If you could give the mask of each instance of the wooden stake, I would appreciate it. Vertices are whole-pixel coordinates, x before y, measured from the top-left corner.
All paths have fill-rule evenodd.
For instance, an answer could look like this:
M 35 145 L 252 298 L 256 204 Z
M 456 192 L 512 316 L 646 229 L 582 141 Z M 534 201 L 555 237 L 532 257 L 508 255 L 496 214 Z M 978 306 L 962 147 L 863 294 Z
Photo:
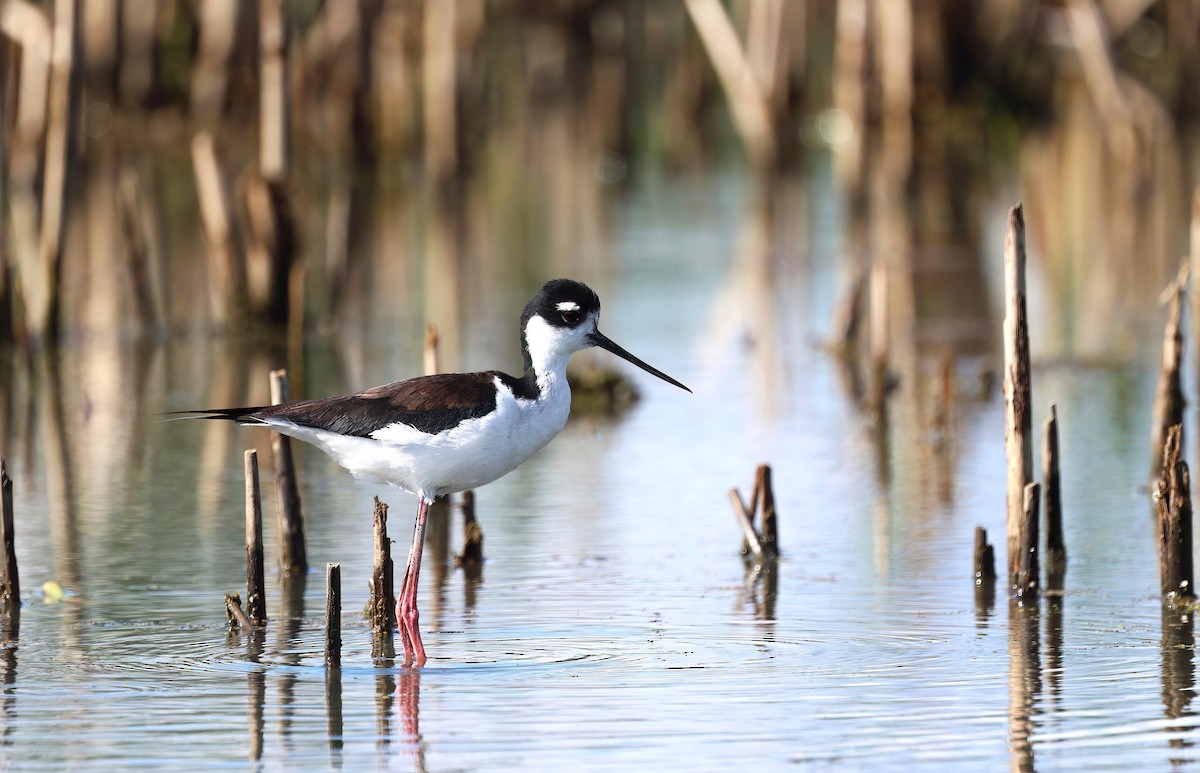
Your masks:
M 1048 587 L 1061 589 L 1063 575 L 1066 569 L 1067 557 L 1063 534 L 1059 458 L 1059 438 L 1056 405 L 1050 404 L 1050 415 L 1044 424 L 1043 443 L 1043 479 L 1045 487 L 1046 565 Z
M 1010 574 L 1010 586 L 1015 598 L 1035 597 L 1039 589 L 1038 532 L 1040 485 L 1036 483 L 1029 483 L 1025 488 L 1023 494 L 1023 511 L 1017 538 L 1019 560 L 1016 571 Z
M 244 456 L 246 499 L 245 503 L 246 523 L 247 589 L 247 615 L 255 625 L 263 625 L 267 622 L 262 531 L 262 517 L 257 454 L 256 450 L 246 450 Z
M 761 509 L 761 541 L 764 554 L 769 557 L 777 557 L 779 553 L 777 521 L 772 483 L 771 472 L 769 465 L 763 464 L 756 469 L 756 489 L 759 493 L 759 502 Z
M 387 531 L 388 506 L 375 497 L 374 516 L 374 567 L 370 583 L 370 598 L 368 606 L 368 613 L 372 623 L 372 628 L 376 633 L 389 632 L 396 626 L 395 612 L 394 573 L 394 564 L 391 553 L 391 543 Z
M 326 617 L 324 663 L 328 667 L 340 667 L 341 647 L 341 581 L 340 564 L 328 563 L 327 567 L 326 590 Z
M 0 457 L 0 500 L 2 500 L 2 514 L 0 520 L 0 580 L 3 585 L 0 589 L 0 606 L 10 619 L 14 619 L 20 607 L 20 594 L 18 564 L 15 549 L 14 508 L 12 482 L 8 475 L 5 460 Z
M 1018 204 L 1010 210 L 1004 253 L 1005 279 L 1004 356 L 1005 442 L 1007 461 L 1007 554 L 1008 574 L 1014 586 L 1022 572 L 1023 559 L 1021 540 L 1025 530 L 1022 526 L 1026 511 L 1024 500 L 1026 487 L 1033 481 L 1033 468 L 1029 340 L 1026 316 L 1025 277 L 1025 233 L 1022 206 Z
M 1165 327 L 1160 371 L 1156 391 L 1153 417 L 1151 447 L 1151 476 L 1157 476 L 1163 469 L 1163 453 L 1169 428 L 1183 423 L 1184 403 L 1181 382 L 1181 369 L 1184 350 L 1184 340 L 1182 326 L 1182 311 L 1188 265 L 1185 258 L 1177 276 L 1164 291 L 1164 299 L 1168 306 L 1167 322 Z
M 480 566 L 483 561 L 483 533 L 476 520 L 474 494 L 472 490 L 462 492 L 461 508 L 463 517 L 463 526 L 464 540 L 462 552 L 455 559 L 456 566 L 465 567 L 471 567 Z
M 1192 517 L 1192 505 L 1190 493 L 1190 477 L 1187 464 L 1182 458 L 1182 426 L 1177 425 L 1169 429 L 1163 452 L 1164 464 L 1158 487 L 1157 513 L 1160 548 L 1160 568 L 1161 588 L 1164 600 L 1171 602 L 1179 600 L 1187 601 L 1194 597 Z
M 304 574 L 307 570 L 306 546 L 301 505 L 289 437 L 277 432 L 271 432 L 272 449 L 276 468 L 275 482 L 277 497 L 277 516 L 280 539 L 280 558 L 281 570 L 285 575 L 293 573 Z M 274 406 L 289 402 L 289 387 L 286 369 L 279 369 L 270 373 L 271 399 Z

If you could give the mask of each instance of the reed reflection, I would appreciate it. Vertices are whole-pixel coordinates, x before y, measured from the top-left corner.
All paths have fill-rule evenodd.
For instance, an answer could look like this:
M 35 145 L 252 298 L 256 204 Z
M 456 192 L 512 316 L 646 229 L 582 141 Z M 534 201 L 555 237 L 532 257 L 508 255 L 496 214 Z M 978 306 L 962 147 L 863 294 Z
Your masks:
M 1042 672 L 1040 654 L 1039 610 L 1036 603 L 1024 604 L 1015 599 L 1009 599 L 1009 690 L 1008 735 L 1011 769 L 1018 771 L 1036 771 L 1033 740 L 1035 720 L 1042 691 Z
M 304 613 L 304 593 L 307 581 L 307 574 L 301 571 L 281 574 L 281 589 L 279 610 L 273 620 L 276 635 L 275 652 L 283 664 L 296 667 L 302 662 L 301 631 Z M 291 669 L 282 669 L 278 676 L 279 708 L 279 723 L 281 739 L 285 748 L 290 748 L 292 724 L 295 708 L 295 689 L 299 673 Z
M 777 558 L 765 558 L 758 562 L 750 555 L 743 556 L 745 567 L 745 597 L 752 609 L 755 618 L 765 621 L 774 621 L 776 617 L 776 609 L 779 587 L 779 567 Z
M 327 665 L 325 669 L 325 685 L 328 749 L 330 765 L 336 769 L 341 769 L 343 758 L 342 754 L 344 742 L 343 697 L 342 672 L 340 666 L 334 665 Z
M 0 722 L 0 745 L 7 746 L 11 744 L 11 736 L 17 720 L 16 700 L 17 660 L 18 645 L 15 624 L 10 628 L 5 628 L 0 634 L 0 686 Z
M 1178 720 L 1196 715 L 1191 706 L 1196 691 L 1194 613 L 1164 604 L 1162 608 L 1161 664 L 1162 696 L 1164 715 L 1167 720 Z M 1187 736 L 1196 731 L 1196 722 L 1185 722 L 1177 725 L 1170 723 L 1163 729 L 1168 736 L 1168 745 L 1174 749 L 1190 749 L 1197 744 Z M 1182 765 L 1195 761 L 1191 758 L 1182 757 L 1171 761 L 1173 765 Z
M 265 647 L 265 631 L 259 627 L 254 627 L 247 634 L 245 661 L 253 665 L 247 676 L 248 690 L 248 711 L 247 715 L 249 736 L 249 760 L 256 761 L 262 759 L 264 735 L 264 718 L 266 687 L 266 671 L 260 664 Z

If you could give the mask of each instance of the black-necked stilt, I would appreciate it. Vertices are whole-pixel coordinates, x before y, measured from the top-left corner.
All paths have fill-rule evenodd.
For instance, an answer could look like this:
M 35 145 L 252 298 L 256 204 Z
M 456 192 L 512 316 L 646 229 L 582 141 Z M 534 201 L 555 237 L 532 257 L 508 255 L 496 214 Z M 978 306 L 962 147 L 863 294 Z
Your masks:
M 397 614 L 406 662 L 424 663 L 425 653 L 418 626 L 417 589 L 427 510 L 436 497 L 482 486 L 512 471 L 553 439 L 566 424 L 571 400 L 565 369 L 572 353 L 594 346 L 610 351 L 653 375 L 690 392 L 686 386 L 630 354 L 598 331 L 600 301 L 595 292 L 582 283 L 565 279 L 550 280 L 526 306 L 520 320 L 524 373 L 519 378 L 497 371 L 426 376 L 375 387 L 355 394 L 272 406 L 183 412 L 194 418 L 234 420 L 244 425 L 263 426 L 316 445 L 356 476 L 377 478 L 420 497 L 415 528 L 401 592 L 397 601 Z

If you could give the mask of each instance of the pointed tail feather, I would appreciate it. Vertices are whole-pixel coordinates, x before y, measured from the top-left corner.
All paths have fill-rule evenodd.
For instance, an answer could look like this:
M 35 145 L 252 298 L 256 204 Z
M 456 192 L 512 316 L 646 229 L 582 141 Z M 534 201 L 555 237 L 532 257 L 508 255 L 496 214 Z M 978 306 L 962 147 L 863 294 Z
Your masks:
M 261 423 L 255 415 L 266 408 L 266 406 L 217 409 L 204 409 L 166 412 L 159 415 L 167 417 L 168 421 L 195 419 L 226 420 L 235 421 L 244 424 L 256 424 Z

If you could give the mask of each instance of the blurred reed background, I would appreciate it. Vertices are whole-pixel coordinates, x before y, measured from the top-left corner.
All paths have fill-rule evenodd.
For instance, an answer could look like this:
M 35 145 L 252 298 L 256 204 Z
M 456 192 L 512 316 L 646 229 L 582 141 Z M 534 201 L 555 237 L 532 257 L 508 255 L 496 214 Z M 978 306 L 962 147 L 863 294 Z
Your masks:
M 1153 301 L 1188 248 L 1195 128 L 1200 110 L 1200 3 L 1195 0 L 935 0 L 920 3 L 895 0 L 111 0 L 0 0 L 0 339 L 9 355 L 83 344 L 109 376 L 111 401 L 138 391 L 148 364 L 112 376 L 106 358 L 142 362 L 165 338 L 202 335 L 263 344 L 270 365 L 291 365 L 297 397 L 306 396 L 303 337 L 312 332 L 352 335 L 379 323 L 438 324 L 448 371 L 462 365 L 463 322 L 478 309 L 512 312 L 545 277 L 563 274 L 603 281 L 609 275 L 613 211 L 637 189 L 674 190 L 656 181 L 735 174 L 746 213 L 720 307 L 750 330 L 770 323 L 759 301 L 780 273 L 803 270 L 816 251 L 814 218 L 844 216 L 837 250 L 846 302 L 830 338 L 868 336 L 900 372 L 921 346 L 990 352 L 999 326 L 992 322 L 1004 210 L 1024 199 L 1034 261 L 1046 297 L 1033 299 L 1043 325 L 1034 355 L 1105 359 L 1138 354 L 1138 321 L 1157 314 Z M 811 179 L 831 161 L 838 200 L 831 210 L 812 199 Z M 854 312 L 860 294 L 877 310 Z

